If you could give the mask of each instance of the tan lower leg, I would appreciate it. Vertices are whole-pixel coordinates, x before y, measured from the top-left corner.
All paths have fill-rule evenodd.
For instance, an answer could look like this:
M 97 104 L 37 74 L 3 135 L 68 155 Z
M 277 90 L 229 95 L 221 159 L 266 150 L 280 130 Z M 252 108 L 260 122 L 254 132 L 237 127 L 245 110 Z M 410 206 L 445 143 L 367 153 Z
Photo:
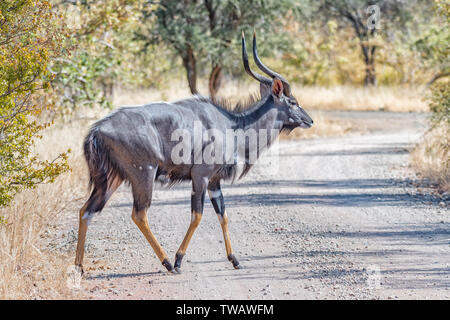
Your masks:
M 192 212 L 191 222 L 187 232 L 177 252 L 177 254 L 179 254 L 184 255 L 191 239 L 202 218 L 202 213 Z
M 84 254 L 84 249 L 86 236 L 88 225 L 87 219 L 83 218 L 87 206 L 87 202 L 80 211 L 79 216 L 79 220 L 78 239 L 76 252 L 75 265 L 81 267 L 82 269 L 82 265 Z
M 232 250 L 230 238 L 228 228 L 228 217 L 225 211 L 223 215 L 223 216 L 219 214 L 218 215 L 219 220 L 222 228 L 226 251 L 228 257 L 231 253 L 232 255 Z
M 89 214 L 94 214 L 89 212 L 87 216 L 85 216 L 86 210 L 90 203 L 91 197 L 81 209 L 79 213 L 79 222 L 78 239 L 76 252 L 75 265 L 82 268 L 82 264 L 84 256 L 84 251 L 86 235 L 89 221 L 93 216 L 89 217 Z M 105 194 L 105 200 L 106 202 L 109 198 L 120 185 L 123 180 L 116 176 L 111 182 L 108 186 L 107 190 Z
M 142 210 L 137 212 L 133 208 L 132 218 L 135 223 L 146 238 L 161 262 L 164 262 L 164 260 L 167 260 L 167 256 L 163 249 L 151 231 L 148 225 L 148 221 L 146 213 L 146 210 Z
M 222 228 L 226 251 L 228 260 L 231 261 L 235 269 L 239 269 L 239 263 L 238 261 L 232 252 L 232 250 L 230 238 L 228 228 L 228 217 L 226 213 L 225 211 L 223 214 L 224 215 L 218 214 L 218 217 Z

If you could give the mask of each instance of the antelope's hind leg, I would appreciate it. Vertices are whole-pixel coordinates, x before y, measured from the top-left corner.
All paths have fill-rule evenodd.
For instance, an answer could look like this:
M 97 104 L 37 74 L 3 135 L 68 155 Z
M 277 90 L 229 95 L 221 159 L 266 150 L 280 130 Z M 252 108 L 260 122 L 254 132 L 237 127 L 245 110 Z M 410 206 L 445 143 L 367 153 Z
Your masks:
M 158 257 L 162 264 L 170 272 L 174 271 L 172 265 L 169 261 L 165 252 L 151 231 L 148 224 L 147 213 L 147 208 L 138 210 L 140 209 L 133 208 L 132 217 L 133 220 L 145 237 Z
M 232 251 L 231 243 L 229 234 L 228 225 L 228 218 L 227 214 L 225 210 L 225 205 L 223 195 L 221 191 L 220 184 L 219 182 L 208 185 L 208 193 L 218 218 L 221 225 L 222 230 L 225 244 L 226 252 L 228 260 L 232 263 L 235 269 L 240 269 L 239 263 Z
M 147 210 L 150 206 L 152 197 L 153 185 L 156 172 L 156 169 L 146 171 L 141 173 L 141 181 L 132 181 L 132 188 L 134 200 L 132 214 L 132 219 L 149 243 L 162 264 L 170 272 L 174 271 L 172 265 L 169 261 L 165 252 L 150 229 L 148 223 Z
M 114 176 L 111 180 L 107 180 L 106 188 L 98 187 L 94 187 L 94 188 L 88 200 L 85 204 L 81 209 L 79 213 L 79 219 L 78 240 L 77 245 L 75 262 L 75 266 L 79 268 L 81 273 L 84 272 L 82 264 L 83 262 L 85 245 L 86 235 L 88 227 L 90 221 L 93 217 L 95 213 L 101 211 L 108 200 L 115 191 L 121 184 L 123 180 L 118 176 Z

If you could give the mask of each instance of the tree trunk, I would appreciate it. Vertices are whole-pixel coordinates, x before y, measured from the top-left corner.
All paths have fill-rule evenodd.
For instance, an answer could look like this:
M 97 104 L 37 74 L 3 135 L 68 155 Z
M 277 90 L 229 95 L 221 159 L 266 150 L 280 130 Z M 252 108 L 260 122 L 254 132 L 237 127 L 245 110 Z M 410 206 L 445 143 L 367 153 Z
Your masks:
M 192 94 L 198 94 L 197 84 L 197 80 L 196 61 L 192 48 L 188 46 L 182 57 L 183 63 L 184 69 L 185 67 L 188 82 L 190 90 Z
M 366 64 L 365 76 L 364 81 L 364 86 L 375 86 L 377 85 L 377 81 L 375 71 L 375 66 L 372 61 L 372 63 L 368 64 Z
M 375 36 L 376 28 L 369 30 L 365 28 L 365 24 L 359 15 L 356 15 L 349 11 L 345 11 L 340 13 L 352 23 L 355 33 L 359 40 L 366 68 L 365 71 L 364 86 L 377 85 L 377 82 L 375 68 L 375 52 L 377 48 L 375 45 L 370 45 L 369 40 L 370 37 Z
M 114 86 L 112 82 L 108 79 L 101 82 L 103 95 L 106 98 L 110 100 L 112 100 L 114 92 L 113 93 Z
M 210 96 L 213 100 L 215 98 L 220 87 L 221 83 L 222 74 L 222 70 L 221 66 L 216 64 L 213 68 L 210 74 L 209 81 L 209 90 Z
M 366 66 L 365 71 L 364 86 L 375 86 L 377 85 L 377 81 L 375 69 L 375 61 L 374 57 L 375 57 L 376 46 L 370 46 L 363 44 L 361 44 L 361 48 L 363 53 L 365 65 Z

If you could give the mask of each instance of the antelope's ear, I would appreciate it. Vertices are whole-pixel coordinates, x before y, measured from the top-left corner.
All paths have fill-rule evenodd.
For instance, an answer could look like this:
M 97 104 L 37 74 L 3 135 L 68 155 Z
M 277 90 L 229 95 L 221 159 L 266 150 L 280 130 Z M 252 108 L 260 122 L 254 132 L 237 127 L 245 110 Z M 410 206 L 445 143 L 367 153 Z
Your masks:
M 272 84 L 272 92 L 276 97 L 280 98 L 283 92 L 283 85 L 281 80 L 277 78 L 274 78 Z

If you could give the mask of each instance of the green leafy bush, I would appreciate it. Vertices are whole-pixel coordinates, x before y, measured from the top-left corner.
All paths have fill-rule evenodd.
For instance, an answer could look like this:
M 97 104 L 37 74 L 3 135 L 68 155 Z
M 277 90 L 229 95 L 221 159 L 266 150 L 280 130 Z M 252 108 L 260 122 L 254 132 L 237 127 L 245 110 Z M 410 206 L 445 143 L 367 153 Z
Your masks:
M 16 1 L 5 0 L 0 3 L 0 206 L 7 206 L 11 201 L 16 193 L 25 188 L 32 188 L 41 183 L 53 182 L 58 175 L 68 170 L 67 153 L 61 154 L 51 161 L 40 159 L 32 150 L 36 140 L 41 138 L 40 132 L 51 124 L 46 123 L 42 124 L 38 122 L 38 117 L 42 111 L 50 107 L 39 93 L 43 90 L 48 90 L 50 86 L 51 75 L 46 67 L 51 59 L 61 54 L 61 43 L 64 32 L 54 23 L 58 18 L 51 10 L 51 6 L 47 1 L 29 0 Z
M 437 82 L 430 87 L 429 103 L 430 109 L 433 113 L 432 118 L 432 122 L 435 124 L 441 123 L 450 126 L 450 84 L 449 80 L 444 82 Z
M 121 70 L 122 58 L 133 45 L 130 45 L 131 37 L 125 39 L 120 37 L 125 24 L 130 21 L 136 11 L 136 7 L 140 2 L 136 0 L 104 0 L 96 1 L 88 0 L 80 2 L 66 2 L 61 4 L 59 11 L 68 25 L 67 31 L 70 36 L 65 41 L 64 47 L 72 47 L 71 54 L 63 58 L 55 59 L 50 66 L 53 77 L 52 85 L 56 93 L 53 97 L 54 102 L 57 106 L 57 115 L 70 115 L 80 107 L 85 106 L 92 107 L 97 106 L 110 108 L 113 92 L 113 87 Z M 125 48 L 120 47 L 126 42 Z
M 98 106 L 110 108 L 111 104 L 110 96 L 106 87 L 104 89 L 101 85 L 106 83 L 107 79 L 111 78 L 111 82 L 114 77 L 115 73 L 111 70 L 116 62 L 105 54 L 97 56 L 82 50 L 75 53 L 70 60 L 66 59 L 62 59 L 55 61 L 51 71 L 55 72 L 53 86 L 59 93 L 57 102 L 58 106 L 58 113 L 66 115 L 70 114 L 80 106 L 87 106 L 92 107 L 98 105 Z M 105 47 L 105 52 L 110 51 L 113 49 Z

